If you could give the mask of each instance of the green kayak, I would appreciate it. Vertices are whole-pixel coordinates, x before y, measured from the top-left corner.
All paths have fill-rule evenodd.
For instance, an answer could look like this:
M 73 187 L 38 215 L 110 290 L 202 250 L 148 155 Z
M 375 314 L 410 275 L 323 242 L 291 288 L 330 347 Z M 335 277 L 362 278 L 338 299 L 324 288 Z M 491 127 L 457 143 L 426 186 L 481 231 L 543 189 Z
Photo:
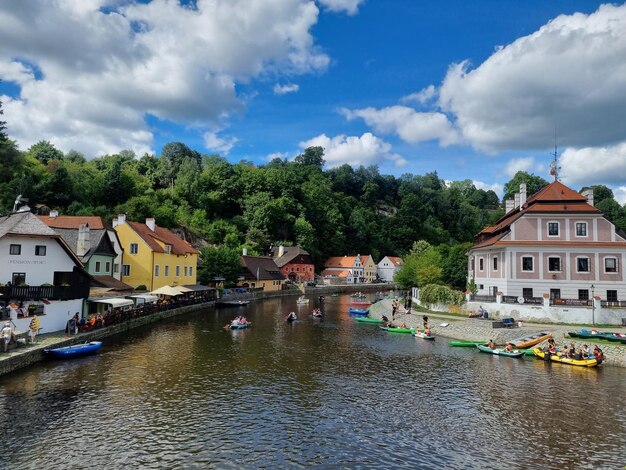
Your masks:
M 496 349 L 492 349 L 484 345 L 478 344 L 474 346 L 476 346 L 481 352 L 509 357 L 513 357 L 517 358 L 521 357 L 525 354 L 523 350 L 516 349 L 512 351 L 508 351 L 505 349 L 500 348 Z
M 535 356 L 533 349 L 524 349 L 526 350 L 521 350 L 523 351 L 525 356 Z
M 411 334 L 415 332 L 415 328 L 406 328 L 386 327 L 380 327 L 380 328 L 392 333 L 406 333 Z
M 385 322 L 381 319 L 373 318 L 361 316 L 356 316 L 355 319 L 358 322 L 367 323 L 378 324 L 383 323 Z
M 484 340 L 484 341 L 469 340 L 465 341 L 457 340 L 455 341 L 450 341 L 448 342 L 449 346 L 456 347 L 476 347 L 477 344 L 485 344 L 489 341 Z

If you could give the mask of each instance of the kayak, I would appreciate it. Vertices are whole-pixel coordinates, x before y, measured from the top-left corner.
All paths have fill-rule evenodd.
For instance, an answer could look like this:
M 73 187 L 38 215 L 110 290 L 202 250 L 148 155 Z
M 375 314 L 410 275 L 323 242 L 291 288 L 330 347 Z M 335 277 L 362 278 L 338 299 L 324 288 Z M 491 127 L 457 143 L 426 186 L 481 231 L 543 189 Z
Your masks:
M 516 350 L 518 349 L 512 351 L 508 351 L 504 349 L 492 349 L 485 345 L 477 344 L 476 346 L 481 352 L 486 353 L 503 356 L 509 357 L 513 357 L 518 358 L 524 356 L 524 351 Z
M 312 316 L 318 318 L 320 318 L 324 315 L 320 312 L 318 313 L 314 312 L 313 314 L 312 312 Z
M 436 338 L 432 335 L 429 336 L 424 333 L 425 332 L 417 331 L 412 335 L 426 340 L 433 340 Z
M 517 349 L 527 349 L 551 338 L 552 334 L 548 332 L 540 332 L 509 341 L 509 343 L 514 344 Z
M 415 332 L 415 328 L 408 328 L 388 327 L 379 327 L 382 329 L 388 331 L 386 332 L 395 333 L 406 333 L 411 334 Z
M 245 329 L 249 327 L 251 323 L 249 322 L 245 323 L 243 323 L 231 324 L 229 328 L 232 330 L 239 329 Z
M 357 315 L 367 315 L 369 312 L 367 310 L 351 308 L 350 307 L 349 312 L 350 314 Z
M 45 349 L 44 352 L 51 357 L 65 359 L 76 357 L 80 357 L 94 353 L 101 347 L 102 343 L 101 341 L 92 341 L 87 343 L 57 348 L 49 349 Z
M 374 318 L 363 316 L 358 316 L 354 319 L 358 322 L 367 323 L 378 324 L 383 323 L 385 322 L 381 319 Z
M 355 301 L 351 302 L 351 304 L 357 306 L 367 306 L 371 305 L 371 302 L 363 301 Z
M 457 340 L 455 341 L 450 341 L 449 340 L 448 345 L 454 347 L 474 347 L 478 344 L 485 344 L 489 341 L 484 340 L 480 341 L 472 340 Z
M 533 356 L 535 355 L 533 349 L 524 349 L 523 351 L 525 356 Z
M 552 354 L 549 357 L 551 361 L 575 366 L 588 367 L 594 367 L 598 365 L 598 361 L 594 358 L 590 359 L 573 359 Z M 535 356 L 546 360 L 546 353 L 538 348 L 533 348 L 533 352 Z

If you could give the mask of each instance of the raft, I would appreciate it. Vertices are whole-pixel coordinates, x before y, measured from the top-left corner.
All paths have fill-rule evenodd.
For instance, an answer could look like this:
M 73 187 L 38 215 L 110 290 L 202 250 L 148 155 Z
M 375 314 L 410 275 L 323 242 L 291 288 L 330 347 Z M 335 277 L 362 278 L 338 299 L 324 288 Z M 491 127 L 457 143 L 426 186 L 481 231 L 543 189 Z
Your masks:
M 383 323 L 385 322 L 381 319 L 374 318 L 363 316 L 358 316 L 354 319 L 358 322 L 367 323 L 378 324 Z
M 485 344 L 489 341 L 485 340 L 480 341 L 472 340 L 456 340 L 454 341 L 450 341 L 449 340 L 448 345 L 454 347 L 474 347 L 478 344 Z
M 414 334 L 413 332 L 413 336 L 421 338 L 427 340 L 433 340 L 436 338 L 432 335 L 429 336 L 424 333 L 425 332 L 417 331 Z
M 408 328 L 388 327 L 383 327 L 381 326 L 380 328 L 387 331 L 387 332 L 394 333 L 406 333 L 411 334 L 415 332 L 415 328 Z
M 371 305 L 371 302 L 363 301 L 355 301 L 351 302 L 351 304 L 357 306 L 367 306 Z
M 323 314 L 320 312 L 313 312 L 312 315 L 314 317 L 319 318 L 323 317 Z
M 232 324 L 228 327 L 232 330 L 239 329 L 245 329 L 249 327 L 251 323 L 249 322 L 245 323 Z
M 503 356 L 509 357 L 513 357 L 518 358 L 523 356 L 524 352 L 517 349 L 509 352 L 502 348 L 492 349 L 487 346 L 480 344 L 475 345 L 481 352 L 486 353 Z
M 44 349 L 44 351 L 48 356 L 61 359 L 66 359 L 83 356 L 95 353 L 102 345 L 102 341 L 90 341 L 92 342 L 51 349 Z
M 552 354 L 549 359 L 554 362 L 557 362 L 569 365 L 585 367 L 594 367 L 598 365 L 597 359 L 581 359 L 581 360 L 562 357 Z M 547 354 L 539 348 L 533 348 L 533 352 L 535 356 L 546 360 L 545 355 Z
M 360 309 L 350 308 L 349 311 L 350 314 L 355 315 L 367 315 L 369 312 L 366 310 Z
M 527 349 L 551 338 L 552 334 L 548 332 L 542 332 L 515 339 L 508 342 L 514 344 L 517 349 Z

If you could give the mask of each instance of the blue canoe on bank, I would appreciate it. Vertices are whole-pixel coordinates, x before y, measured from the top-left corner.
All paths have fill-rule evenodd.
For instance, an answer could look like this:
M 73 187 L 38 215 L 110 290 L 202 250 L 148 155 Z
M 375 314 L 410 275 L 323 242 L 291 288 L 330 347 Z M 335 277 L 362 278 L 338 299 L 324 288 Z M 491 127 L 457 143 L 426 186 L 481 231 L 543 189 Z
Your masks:
M 369 312 L 366 310 L 351 308 L 350 307 L 349 312 L 350 314 L 357 315 L 367 315 Z
M 91 341 L 91 342 L 69 346 L 51 349 L 45 349 L 44 351 L 48 356 L 56 358 L 66 359 L 83 356 L 95 353 L 99 350 L 103 342 L 99 341 Z

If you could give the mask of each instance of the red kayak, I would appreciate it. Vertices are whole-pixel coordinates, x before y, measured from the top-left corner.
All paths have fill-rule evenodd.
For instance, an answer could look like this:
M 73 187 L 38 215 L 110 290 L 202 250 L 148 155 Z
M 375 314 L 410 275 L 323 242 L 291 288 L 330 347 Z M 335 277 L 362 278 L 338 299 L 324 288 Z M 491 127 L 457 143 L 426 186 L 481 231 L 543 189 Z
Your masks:
M 350 305 L 359 306 L 367 306 L 371 305 L 371 302 L 365 301 L 354 301 L 350 303 L 352 304 Z

